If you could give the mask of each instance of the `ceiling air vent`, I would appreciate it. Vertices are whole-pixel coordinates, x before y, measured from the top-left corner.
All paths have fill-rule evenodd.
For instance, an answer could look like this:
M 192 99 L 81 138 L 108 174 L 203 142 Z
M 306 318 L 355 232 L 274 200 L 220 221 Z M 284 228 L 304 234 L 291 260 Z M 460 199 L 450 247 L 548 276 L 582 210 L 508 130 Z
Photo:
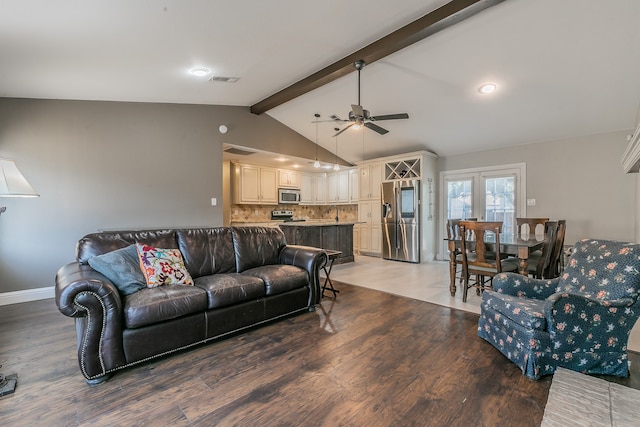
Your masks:
M 235 77 L 234 77 L 214 76 L 209 79 L 210 82 L 222 82 L 231 83 L 235 83 L 241 78 Z
M 227 153 L 233 154 L 236 155 L 242 155 L 244 156 L 254 154 L 255 152 L 243 150 L 236 148 L 232 148 L 234 147 L 223 150 Z

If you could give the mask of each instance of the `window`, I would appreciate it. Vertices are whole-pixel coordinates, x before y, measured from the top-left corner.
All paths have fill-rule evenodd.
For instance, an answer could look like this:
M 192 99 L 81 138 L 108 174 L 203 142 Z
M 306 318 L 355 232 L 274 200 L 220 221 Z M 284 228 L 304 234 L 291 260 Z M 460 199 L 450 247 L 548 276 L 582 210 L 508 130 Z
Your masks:
M 506 165 L 492 167 L 441 172 L 440 230 L 441 242 L 438 259 L 448 259 L 447 246 L 443 239 L 446 238 L 446 220 L 452 218 L 475 218 L 486 221 L 503 221 L 503 233 L 508 234 L 515 232 L 515 217 L 520 216 L 526 216 L 525 208 L 526 204 L 525 185 L 526 164 L 522 164 Z

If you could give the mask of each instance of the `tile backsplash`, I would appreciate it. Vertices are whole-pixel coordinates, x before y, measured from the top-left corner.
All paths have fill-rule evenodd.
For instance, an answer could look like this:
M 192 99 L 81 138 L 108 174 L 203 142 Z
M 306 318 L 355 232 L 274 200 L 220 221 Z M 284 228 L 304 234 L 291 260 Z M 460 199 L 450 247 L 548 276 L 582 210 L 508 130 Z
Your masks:
M 324 220 L 322 219 L 334 220 L 336 216 L 336 207 L 338 210 L 338 216 L 340 221 L 355 222 L 358 220 L 358 204 L 333 206 L 327 205 L 310 206 L 302 205 L 231 205 L 231 222 L 262 222 L 271 220 L 271 210 L 293 210 L 293 219 L 318 220 Z

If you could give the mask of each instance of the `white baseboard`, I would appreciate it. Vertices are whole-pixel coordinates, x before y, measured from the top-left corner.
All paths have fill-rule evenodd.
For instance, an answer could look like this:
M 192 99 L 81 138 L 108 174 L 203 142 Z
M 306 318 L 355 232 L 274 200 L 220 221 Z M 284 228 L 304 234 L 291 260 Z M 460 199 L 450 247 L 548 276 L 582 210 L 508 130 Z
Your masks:
M 19 303 L 51 298 L 54 298 L 54 286 L 47 287 L 17 291 L 0 293 L 0 306 Z

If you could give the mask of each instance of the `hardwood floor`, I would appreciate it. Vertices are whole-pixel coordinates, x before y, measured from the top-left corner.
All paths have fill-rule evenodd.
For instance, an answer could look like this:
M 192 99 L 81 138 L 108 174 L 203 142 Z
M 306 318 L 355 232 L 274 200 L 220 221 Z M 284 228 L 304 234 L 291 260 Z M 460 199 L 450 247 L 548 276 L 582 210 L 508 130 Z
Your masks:
M 119 372 L 107 382 L 95 387 L 87 386 L 77 366 L 73 321 L 58 312 L 52 299 L 0 307 L 0 359 L 3 374 L 18 372 L 19 380 L 15 394 L 0 398 L 0 419 L 3 426 L 137 426 L 141 425 L 184 426 L 270 426 L 274 425 L 339 426 L 435 426 L 454 425 L 517 426 L 540 425 L 551 381 L 550 375 L 537 382 L 526 379 L 518 368 L 476 335 L 477 314 L 360 287 L 340 283 L 337 301 L 326 297 L 317 311 L 294 316 L 229 338 Z M 640 355 L 633 353 L 631 377 L 615 381 L 640 389 Z

